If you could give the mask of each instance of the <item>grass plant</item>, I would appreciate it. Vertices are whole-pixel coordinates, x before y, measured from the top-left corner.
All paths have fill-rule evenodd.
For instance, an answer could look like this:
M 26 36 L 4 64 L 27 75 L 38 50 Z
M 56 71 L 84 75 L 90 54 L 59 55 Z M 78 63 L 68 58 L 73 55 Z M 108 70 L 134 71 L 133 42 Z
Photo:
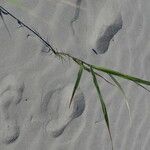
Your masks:
M 106 124 L 110 137 L 110 138 L 112 145 L 112 150 L 113 148 L 113 139 L 111 133 L 109 122 L 109 118 L 106 106 L 100 89 L 100 85 L 97 80 L 97 77 L 99 77 L 104 80 L 109 84 L 114 85 L 119 89 L 125 98 L 125 102 L 129 113 L 130 119 L 131 121 L 130 108 L 127 99 L 127 97 L 121 85 L 118 81 L 116 77 L 117 77 L 131 81 L 137 85 L 150 92 L 150 90 L 145 87 L 144 85 L 148 86 L 150 85 L 150 81 L 144 80 L 140 78 L 136 77 L 126 74 L 110 69 L 108 69 L 104 67 L 94 65 L 84 61 L 84 60 L 79 59 L 68 53 L 58 51 L 52 47 L 50 43 L 46 40 L 35 30 L 30 27 L 24 23 L 11 13 L 7 10 L 4 7 L 0 6 L 0 15 L 3 22 L 10 36 L 10 33 L 4 20 L 4 16 L 7 15 L 14 19 L 19 26 L 27 29 L 38 38 L 39 38 L 42 43 L 47 47 L 49 51 L 47 51 L 53 53 L 51 54 L 62 60 L 68 59 L 75 63 L 79 66 L 79 70 L 77 76 L 70 101 L 69 108 L 72 103 L 74 96 L 80 84 L 81 79 L 83 72 L 87 72 L 91 74 L 91 79 L 92 81 L 99 98 L 103 114 Z M 110 77 L 111 81 L 110 81 L 101 75 L 101 73 L 104 73 Z

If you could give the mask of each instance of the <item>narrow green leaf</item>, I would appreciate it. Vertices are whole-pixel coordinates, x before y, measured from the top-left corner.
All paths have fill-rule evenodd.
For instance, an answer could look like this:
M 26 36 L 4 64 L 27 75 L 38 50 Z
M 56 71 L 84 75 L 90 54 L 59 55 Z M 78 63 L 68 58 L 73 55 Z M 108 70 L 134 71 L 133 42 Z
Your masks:
M 150 92 L 150 90 L 144 86 L 139 83 L 135 82 L 133 82 L 144 89 L 149 92 Z
M 112 150 L 113 150 L 113 142 L 110 129 L 109 120 L 108 114 L 107 111 L 106 106 L 101 93 L 99 86 L 97 81 L 96 76 L 92 67 L 90 67 L 92 76 L 93 78 L 93 82 L 97 91 L 100 101 L 103 113 L 105 121 L 107 126 L 111 141 L 112 145 Z
M 101 75 L 96 72 L 94 72 L 96 76 L 99 76 L 100 77 L 105 81 L 111 85 L 116 86 L 114 84 L 109 81 L 107 80 L 109 79 L 107 79 Z M 91 73 L 91 71 L 88 67 L 84 66 L 84 69 L 90 73 Z
M 117 81 L 115 77 L 112 76 L 114 75 L 108 74 L 110 77 L 114 82 L 117 86 L 118 88 L 121 92 L 125 98 L 125 102 L 128 110 L 130 121 L 130 125 L 131 123 L 131 116 L 130 109 L 127 96 L 126 95 L 122 87 L 118 81 Z
M 109 69 L 103 68 L 104 67 L 100 67 L 93 65 L 92 64 L 92 68 L 93 68 L 100 71 L 113 75 L 118 76 L 125 79 L 130 80 L 134 82 L 141 83 L 141 84 L 150 85 L 150 81 L 144 80 L 136 77 L 121 73 L 120 72 Z M 89 65 L 88 63 L 87 65 Z
M 80 81 L 83 71 L 83 65 L 81 63 L 80 68 L 78 72 L 77 78 L 73 89 L 72 95 L 70 100 L 69 107 L 70 107 L 74 96 L 77 89 L 79 85 Z

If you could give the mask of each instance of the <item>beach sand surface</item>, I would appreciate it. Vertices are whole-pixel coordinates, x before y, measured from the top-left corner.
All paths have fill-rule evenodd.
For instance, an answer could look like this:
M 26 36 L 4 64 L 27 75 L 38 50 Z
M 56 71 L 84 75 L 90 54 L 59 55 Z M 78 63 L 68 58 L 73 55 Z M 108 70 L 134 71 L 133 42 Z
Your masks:
M 33 34 L 23 27 L 19 28 L 17 21 L 6 15 L 4 19 L 10 33 L 10 36 L 2 20 L 0 20 L 0 150 L 111 150 L 111 143 L 110 139 L 96 90 L 92 81 L 92 76 L 87 72 L 83 72 L 79 87 L 70 108 L 69 103 L 73 88 L 79 68 L 74 62 L 67 59 L 63 62 L 50 53 L 46 53 L 47 49 L 43 43 Z M 150 17 L 150 0 L 19 0 L 0 0 L 0 5 L 6 9 L 38 33 L 57 50 L 68 53 L 89 63 L 120 71 L 143 79 L 150 80 Z M 117 78 L 127 95 L 131 111 L 131 115 L 132 121 L 130 122 L 128 111 L 122 94 L 118 89 L 99 78 L 98 81 L 107 108 L 110 121 L 110 125 L 113 141 L 114 150 L 149 150 L 150 144 L 150 93 L 139 87 L 133 83 L 123 79 Z M 106 78 L 110 80 L 110 78 L 102 73 Z

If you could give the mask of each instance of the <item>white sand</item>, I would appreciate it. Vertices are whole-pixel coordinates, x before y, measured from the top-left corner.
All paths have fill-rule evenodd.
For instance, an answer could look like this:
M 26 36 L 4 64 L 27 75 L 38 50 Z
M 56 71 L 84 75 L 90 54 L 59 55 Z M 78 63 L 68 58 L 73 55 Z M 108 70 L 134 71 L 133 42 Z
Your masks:
M 77 66 L 71 62 L 65 62 L 62 64 L 58 59 L 47 53 L 40 52 L 44 45 L 33 35 L 27 39 L 26 37 L 29 32 L 25 29 L 19 29 L 14 20 L 6 16 L 5 20 L 12 36 L 11 39 L 1 19 L 0 22 L 0 150 L 111 150 L 111 145 L 110 140 L 102 113 L 97 94 L 94 88 L 90 75 L 86 73 L 82 76 L 80 87 L 74 98 L 74 102 L 69 110 L 69 101 L 78 70 Z M 56 48 L 61 51 L 67 52 L 88 62 L 116 70 L 150 80 L 150 47 L 149 43 L 150 35 L 150 0 L 20 0 L 17 5 L 10 0 L 0 0 L 0 4 L 31 27 L 35 29 Z M 130 126 L 128 113 L 122 95 L 118 90 L 102 80 L 99 80 L 110 118 L 110 124 L 114 145 L 114 150 L 149 150 L 150 144 L 150 94 L 139 87 L 127 81 L 119 80 L 123 86 L 129 99 L 132 120 L 131 127 Z M 98 54 L 97 56 L 92 49 L 94 49 Z M 77 3 L 78 9 L 75 8 Z

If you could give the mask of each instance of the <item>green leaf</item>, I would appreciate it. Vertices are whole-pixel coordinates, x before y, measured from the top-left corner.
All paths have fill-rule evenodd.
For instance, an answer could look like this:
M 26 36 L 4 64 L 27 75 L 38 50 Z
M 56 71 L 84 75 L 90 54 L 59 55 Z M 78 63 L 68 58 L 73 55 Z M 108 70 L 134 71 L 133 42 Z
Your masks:
M 126 95 L 122 87 L 119 82 L 115 79 L 116 78 L 112 76 L 114 75 L 108 74 L 110 77 L 114 82 L 117 86 L 118 88 L 121 92 L 125 98 L 125 102 L 128 110 L 130 121 L 131 124 L 131 116 L 130 109 L 127 96 Z
M 70 101 L 69 107 L 70 107 L 74 96 L 77 89 L 79 85 L 80 81 L 83 71 L 83 65 L 81 63 L 80 68 L 78 72 L 77 78 L 73 89 L 72 95 Z
M 109 120 L 108 114 L 107 111 L 106 106 L 101 93 L 99 86 L 97 81 L 96 76 L 92 67 L 91 65 L 90 70 L 91 68 L 91 73 L 93 78 L 93 82 L 97 91 L 100 101 L 103 113 L 105 121 L 107 126 L 111 141 L 112 145 L 112 150 L 113 148 L 113 142 L 110 129 Z
M 136 77 L 121 73 L 120 72 L 109 69 L 103 68 L 104 67 L 100 67 L 93 65 L 92 64 L 92 68 L 93 68 L 100 71 L 113 75 L 118 76 L 125 79 L 130 80 L 134 82 L 141 83 L 141 84 L 150 85 L 150 81 L 144 80 Z M 88 63 L 87 65 L 89 65 Z
M 148 89 L 144 86 L 136 82 L 134 83 L 136 84 L 144 89 L 149 92 L 150 92 L 150 90 Z
M 116 86 L 114 84 L 109 81 L 104 77 L 96 72 L 94 72 L 95 75 L 100 77 L 105 81 L 111 85 Z M 87 72 L 91 73 L 91 71 L 88 67 L 84 66 L 84 68 Z

